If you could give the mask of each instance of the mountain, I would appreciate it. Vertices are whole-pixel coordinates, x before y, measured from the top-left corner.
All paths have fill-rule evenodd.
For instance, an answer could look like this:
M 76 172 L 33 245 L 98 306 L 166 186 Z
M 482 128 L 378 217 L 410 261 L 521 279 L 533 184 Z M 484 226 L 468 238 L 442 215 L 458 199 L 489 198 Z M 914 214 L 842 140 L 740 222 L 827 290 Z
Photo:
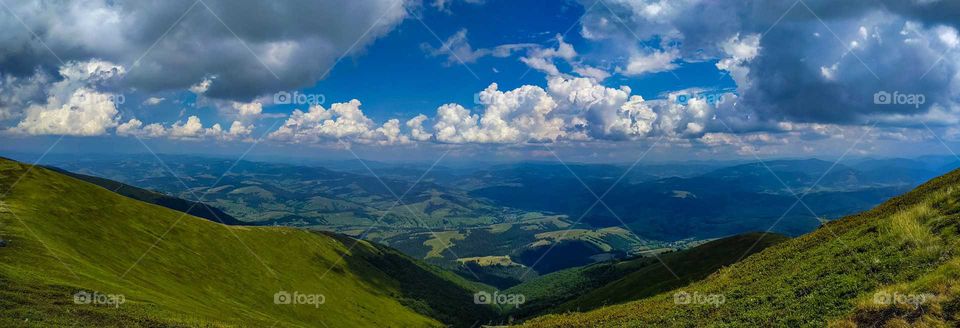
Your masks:
M 236 162 L 214 158 L 161 155 L 162 162 L 152 157 L 138 157 L 75 160 L 61 159 L 50 164 L 87 175 L 101 176 L 174 196 L 192 199 L 201 196 L 210 207 L 221 209 L 245 226 L 291 226 L 337 232 L 397 248 L 407 254 L 456 271 L 465 277 L 505 288 L 543 273 L 629 255 L 641 251 L 669 246 L 652 240 L 642 239 L 616 227 L 597 229 L 573 226 L 574 220 L 560 216 L 514 209 L 470 196 L 463 190 L 426 181 L 406 180 L 401 176 L 419 171 L 421 176 L 429 167 L 403 165 L 393 166 L 375 162 L 368 164 L 379 176 L 334 171 L 324 168 L 244 161 Z M 511 256 L 517 265 L 502 267 L 478 265 L 472 258 Z M 362 171 L 366 162 L 345 161 L 337 166 Z M 151 197 L 133 197 L 166 206 L 170 203 L 151 199 L 159 194 L 137 191 Z M 109 181 L 108 189 L 116 189 L 112 180 L 86 177 L 90 182 Z M 554 173 L 569 175 L 562 166 L 555 166 Z M 182 210 L 191 206 L 183 204 L 172 208 Z M 532 273 L 524 265 L 536 266 Z M 460 171 L 440 167 L 445 172 Z M 577 228 L 569 235 L 566 228 Z M 564 249 L 579 251 L 563 253 Z M 402 195 L 403 203 L 396 202 Z
M 203 203 L 189 201 L 179 198 L 169 196 L 111 180 L 87 175 L 73 173 L 53 167 L 46 168 L 99 186 L 112 191 L 118 194 L 137 200 L 157 205 L 198 217 L 207 219 L 211 221 L 229 225 L 249 225 L 218 209 Z
M 784 236 L 775 234 L 749 233 L 716 240 L 685 250 L 659 255 L 660 259 L 649 256 L 617 261 L 604 262 L 555 272 L 524 283 L 506 290 L 505 294 L 521 294 L 527 296 L 527 302 L 510 313 L 517 317 L 529 317 L 536 314 L 587 310 L 603 306 L 641 299 L 700 280 L 723 267 L 735 263 L 745 257 L 789 239 Z
M 216 326 L 285 327 L 289 326 L 370 327 L 397 326 L 410 327 L 471 326 L 497 316 L 494 308 L 474 305 L 473 292 L 489 288 L 415 260 L 386 247 L 338 235 L 287 228 L 227 226 L 115 194 L 103 188 L 48 169 L 0 159 L 0 281 L 0 326 Z
M 133 156 L 123 159 L 112 159 L 58 162 L 50 164 L 77 173 L 96 176 L 187 199 L 202 195 L 206 202 L 249 224 L 309 227 L 327 230 L 342 231 L 364 229 L 374 225 L 403 228 L 485 225 L 499 218 L 519 213 L 472 198 L 459 191 L 428 182 L 420 182 L 335 171 L 319 167 L 299 166 L 286 164 L 228 160 L 190 156 L 173 156 L 161 155 L 160 160 Z
M 784 160 L 741 164 L 692 175 L 666 177 L 649 180 L 643 178 L 625 179 L 610 189 L 618 176 L 599 174 L 600 169 L 574 169 L 578 176 L 556 169 L 541 173 L 536 170 L 512 170 L 512 178 L 470 191 L 470 195 L 491 200 L 496 204 L 520 209 L 545 211 L 566 215 L 594 228 L 626 225 L 645 239 L 673 241 L 689 238 L 708 239 L 754 231 L 764 231 L 773 226 L 775 232 L 791 235 L 800 235 L 816 229 L 823 218 L 834 218 L 868 209 L 915 186 L 920 181 L 903 181 L 874 174 L 866 174 L 855 168 L 821 160 Z M 804 205 L 792 206 L 798 198 L 793 194 L 804 195 Z M 606 194 L 602 204 L 596 204 L 596 195 Z
M 936 327 L 956 326 L 960 321 L 960 289 L 956 286 L 960 273 L 960 256 L 957 247 L 960 236 L 960 171 L 955 171 L 924 184 L 910 192 L 892 199 L 870 210 L 827 223 L 814 232 L 770 247 L 742 261 L 725 268 L 703 280 L 681 288 L 641 300 L 580 313 L 557 314 L 536 318 L 524 324 L 529 327 L 720 326 L 904 327 L 909 326 Z

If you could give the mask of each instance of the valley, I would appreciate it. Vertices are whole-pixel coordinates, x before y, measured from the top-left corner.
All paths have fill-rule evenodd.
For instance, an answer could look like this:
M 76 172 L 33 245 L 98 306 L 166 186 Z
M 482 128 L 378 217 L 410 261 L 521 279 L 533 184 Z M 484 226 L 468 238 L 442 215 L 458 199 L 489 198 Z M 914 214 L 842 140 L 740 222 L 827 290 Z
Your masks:
M 505 289 L 551 272 L 605 261 L 686 249 L 717 238 L 767 229 L 794 237 L 815 230 L 823 222 L 870 207 L 952 167 L 950 159 L 924 158 L 909 160 L 861 160 L 837 165 L 821 160 L 785 160 L 766 163 L 694 163 L 683 165 L 652 165 L 636 167 L 610 165 L 538 163 L 500 164 L 481 167 L 452 167 L 353 161 L 316 163 L 336 168 L 246 161 L 237 162 L 193 156 L 138 156 L 121 158 L 49 159 L 47 164 L 78 174 L 103 177 L 187 200 L 202 199 L 234 224 L 257 226 L 285 226 L 335 232 L 391 246 L 408 255 L 458 273 L 465 278 Z M 894 175 L 881 173 L 910 164 L 914 170 L 896 170 Z M 501 261 L 473 261 L 469 259 L 499 256 Z M 608 191 L 602 203 L 592 195 Z M 802 196 L 804 207 L 793 204 Z
M 317 326 L 388 326 L 421 327 L 516 323 L 532 327 L 635 326 L 724 321 L 755 325 L 793 326 L 813 319 L 818 325 L 896 322 L 950 322 L 953 317 L 952 267 L 957 230 L 955 191 L 960 184 L 960 173 L 950 173 L 868 211 L 828 222 L 811 233 L 796 238 L 759 232 L 705 240 L 648 242 L 621 228 L 576 229 L 565 216 L 528 212 L 514 221 L 465 226 L 455 230 L 423 230 L 379 236 L 384 244 L 301 227 L 220 224 L 210 208 L 212 218 L 195 217 L 184 213 L 203 203 L 193 203 L 105 180 L 0 159 L 0 186 L 12 191 L 4 197 L 0 217 L 0 258 L 1 314 L 3 326 L 26 321 L 38 326 L 66 324 L 136 326 Z M 938 295 L 934 302 L 913 309 L 867 302 L 878 293 L 921 294 Z M 723 303 L 688 306 L 677 301 L 677 295 L 723 295 Z M 522 296 L 517 304 L 490 302 L 478 295 Z M 566 258 L 542 262 L 542 247 L 548 247 Z M 287 294 L 302 301 L 306 295 L 320 296 L 310 303 L 285 305 Z M 76 298 L 95 300 L 117 298 L 111 303 L 89 306 Z

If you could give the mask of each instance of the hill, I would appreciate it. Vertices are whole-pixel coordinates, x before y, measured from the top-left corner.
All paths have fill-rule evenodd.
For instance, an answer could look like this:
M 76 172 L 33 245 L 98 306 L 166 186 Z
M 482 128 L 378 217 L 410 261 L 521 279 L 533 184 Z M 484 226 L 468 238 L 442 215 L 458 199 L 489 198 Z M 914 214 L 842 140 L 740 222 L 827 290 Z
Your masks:
M 118 194 L 137 200 L 157 205 L 185 213 L 212 221 L 228 225 L 249 225 L 218 209 L 203 203 L 195 202 L 175 197 L 170 196 L 111 180 L 98 177 L 74 173 L 52 167 L 48 167 L 48 169 L 91 183 L 112 191 Z
M 785 236 L 773 234 L 750 233 L 712 241 L 690 249 L 659 255 L 667 267 L 654 257 L 643 257 L 620 261 L 607 262 L 555 272 L 506 290 L 506 294 L 524 294 L 528 302 L 510 313 L 518 317 L 527 317 L 545 312 L 558 312 L 593 309 L 606 305 L 641 299 L 700 280 L 723 267 L 734 263 L 743 257 L 789 239 Z M 676 273 L 676 278 L 667 268 Z
M 955 171 L 927 183 L 906 194 L 892 199 L 871 210 L 828 223 L 814 232 L 768 248 L 701 281 L 671 292 L 662 293 L 646 299 L 587 312 L 545 316 L 526 323 L 528 327 L 708 326 L 797 327 L 894 327 L 917 326 L 933 327 L 956 326 L 960 317 L 960 279 L 960 258 L 957 253 L 958 229 L 960 225 L 960 172 Z
M 473 291 L 486 288 L 416 261 L 391 249 L 344 237 L 288 228 L 227 226 L 114 194 L 106 189 L 45 169 L 0 159 L 0 264 L 0 326 L 174 326 L 327 327 L 401 326 L 405 327 L 470 326 L 495 315 L 492 308 L 473 305 Z M 302 304 L 286 304 L 284 296 L 291 296 Z
M 204 194 L 206 202 L 251 225 L 292 226 L 342 231 L 379 226 L 391 227 L 388 232 L 403 228 L 476 226 L 491 223 L 494 219 L 516 213 L 467 196 L 461 192 L 425 181 L 418 182 L 334 171 L 325 168 L 274 163 L 229 160 L 191 156 L 161 155 L 162 163 L 152 157 L 133 156 L 121 159 L 102 159 L 83 161 L 56 162 L 55 166 L 78 173 L 96 176 L 187 199 Z M 397 202 L 401 196 L 402 207 Z

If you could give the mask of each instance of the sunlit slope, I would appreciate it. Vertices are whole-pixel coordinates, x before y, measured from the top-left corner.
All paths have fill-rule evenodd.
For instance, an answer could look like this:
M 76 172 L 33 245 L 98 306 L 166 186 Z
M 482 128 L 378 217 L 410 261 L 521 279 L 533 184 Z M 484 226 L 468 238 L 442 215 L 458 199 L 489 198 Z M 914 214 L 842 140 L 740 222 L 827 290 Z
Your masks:
M 725 302 L 717 306 L 709 303 L 676 304 L 673 290 L 639 301 L 607 307 L 588 312 L 545 316 L 525 323 L 531 327 L 655 327 L 821 327 L 831 325 L 839 327 L 900 327 L 912 325 L 935 327 L 955 326 L 960 315 L 960 279 L 960 259 L 957 255 L 960 185 L 960 173 L 954 172 L 929 182 L 909 193 L 891 200 L 869 211 L 832 222 L 812 233 L 771 247 L 743 261 L 721 270 L 703 281 L 678 289 L 690 295 L 723 295 Z M 900 300 L 916 300 L 919 295 L 926 295 L 923 302 L 900 302 Z
M 527 302 L 510 313 L 519 317 L 526 317 L 539 313 L 557 313 L 569 311 L 582 311 L 644 298 L 701 280 L 723 267 L 732 264 L 748 255 L 789 239 L 784 236 L 776 234 L 748 233 L 712 241 L 690 249 L 661 255 L 657 258 L 645 257 L 619 261 L 606 262 L 555 272 L 508 289 L 505 293 L 526 295 Z
M 472 305 L 470 284 L 416 263 L 392 251 L 365 243 L 348 250 L 351 240 L 287 228 L 229 227 L 131 199 L 39 167 L 30 170 L 2 200 L 0 211 L 0 237 L 8 242 L 0 250 L 0 326 L 156 326 L 185 325 L 190 326 L 417 327 L 442 326 L 440 322 L 413 310 L 434 315 L 451 311 L 450 307 Z M 117 307 L 75 304 L 73 297 L 78 291 L 125 296 L 127 302 Z M 275 293 L 323 294 L 326 302 L 320 306 L 275 304 Z M 5 192 L 29 167 L 25 165 L 0 159 L 0 191 Z M 407 287 L 416 283 L 432 286 L 442 299 L 421 299 Z M 418 281 L 400 281 L 418 276 Z M 468 313 L 484 314 L 482 309 Z

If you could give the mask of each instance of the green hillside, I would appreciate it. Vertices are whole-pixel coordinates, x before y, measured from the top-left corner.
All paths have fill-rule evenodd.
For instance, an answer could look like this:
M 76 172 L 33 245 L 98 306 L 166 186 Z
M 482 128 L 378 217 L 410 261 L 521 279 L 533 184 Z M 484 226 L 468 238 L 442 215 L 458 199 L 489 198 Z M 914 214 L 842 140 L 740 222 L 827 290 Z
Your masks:
M 161 206 L 202 218 L 212 221 L 228 225 L 249 225 L 241 221 L 218 209 L 205 204 L 174 197 L 151 191 L 111 180 L 98 177 L 74 173 L 51 167 L 49 169 L 83 181 L 94 184 L 124 196 L 137 200 Z
M 704 280 L 679 289 L 675 292 L 666 292 L 646 299 L 587 312 L 544 316 L 525 323 L 530 327 L 645 327 L 649 326 L 694 327 L 902 327 L 910 326 L 935 327 L 957 326 L 960 316 L 960 278 L 960 259 L 957 255 L 958 227 L 960 220 L 960 173 L 956 171 L 925 184 L 905 195 L 892 199 L 869 211 L 831 222 L 812 233 L 771 247 L 743 261 L 723 269 Z M 698 295 L 695 302 L 674 301 L 675 295 Z
M 751 254 L 789 239 L 783 235 L 752 233 L 717 240 L 686 250 L 659 256 L 678 277 L 673 276 L 660 261 L 652 257 L 644 257 L 621 261 L 607 262 L 555 272 L 509 289 L 505 293 L 527 295 L 527 303 L 514 310 L 513 314 L 522 317 L 545 312 L 557 312 L 587 310 L 607 305 L 641 299 L 700 280 L 724 266 L 736 263 L 748 250 Z
M 435 318 L 466 327 L 493 315 L 492 309 L 473 306 L 472 292 L 482 287 L 414 261 L 394 251 L 365 242 L 350 250 L 353 239 L 286 228 L 225 226 L 161 207 L 132 200 L 91 184 L 45 169 L 0 159 L 0 211 L 0 326 L 91 326 L 114 327 L 148 326 L 351 327 L 429 327 L 445 325 Z M 118 306 L 77 304 L 73 297 L 83 292 L 100 295 L 122 295 L 126 302 Z M 324 295 L 324 304 L 275 304 L 274 299 L 278 292 Z

